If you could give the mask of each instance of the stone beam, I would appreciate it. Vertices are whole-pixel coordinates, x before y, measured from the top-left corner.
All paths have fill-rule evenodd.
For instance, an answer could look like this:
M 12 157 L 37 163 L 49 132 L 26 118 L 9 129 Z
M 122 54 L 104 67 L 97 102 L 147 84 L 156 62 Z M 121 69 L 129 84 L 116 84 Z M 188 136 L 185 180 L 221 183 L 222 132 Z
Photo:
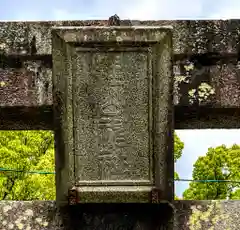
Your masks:
M 208 128 L 212 125 L 205 122 L 201 125 L 193 119 L 186 125 L 182 120 L 182 115 L 178 113 L 180 107 L 180 111 L 184 110 L 185 115 L 189 109 L 196 111 L 191 115 L 200 114 L 204 114 L 205 108 L 226 108 L 229 110 L 224 112 L 224 116 L 218 116 L 214 109 L 206 110 L 214 114 L 207 114 L 217 120 L 223 120 L 231 118 L 232 122 L 223 122 L 229 127 L 236 127 L 238 116 L 236 116 L 236 111 L 240 104 L 240 69 L 238 63 L 238 59 L 239 39 L 238 35 L 240 20 L 214 21 L 209 21 L 202 20 L 198 21 L 130 21 L 133 26 L 146 25 L 152 26 L 157 25 L 171 25 L 174 29 L 174 80 L 175 78 L 174 102 L 176 109 L 175 119 L 177 120 L 175 128 L 193 128 L 195 127 Z M 18 107 L 18 110 L 12 109 L 13 116 L 18 115 L 18 111 L 22 107 L 29 107 L 32 114 L 42 114 L 42 108 L 52 106 L 52 81 L 51 58 L 51 31 L 53 26 L 61 26 L 106 25 L 108 21 L 51 21 L 49 22 L 0 22 L 0 105 L 1 109 L 0 116 L 6 113 L 4 108 L 9 107 Z M 30 127 L 49 129 L 50 124 L 44 118 L 41 125 L 31 126 Z M 0 128 L 2 129 L 12 122 L 10 116 L 7 123 L 1 121 Z M 18 127 L 27 128 L 29 125 L 21 121 Z M 50 122 L 52 114 L 48 112 L 46 116 Z M 122 21 L 122 25 L 129 25 L 129 21 Z M 23 117 L 27 117 L 28 109 L 25 108 L 26 115 L 22 112 Z M 32 120 L 37 120 L 42 118 L 40 115 Z M 219 127 L 216 121 L 214 127 Z M 205 114 L 202 120 L 206 120 Z
M 133 21 L 123 20 L 120 25 L 125 26 L 130 23 L 134 26 L 148 25 L 151 26 L 162 26 L 171 25 L 174 29 L 174 49 L 176 54 L 185 53 L 194 53 L 219 52 L 228 52 L 226 53 L 238 52 L 239 44 L 239 35 L 240 27 L 239 29 L 240 20 L 197 20 L 151 21 Z M 29 22 L 0 22 L 0 33 L 1 49 L 9 54 L 30 52 L 28 53 L 51 54 L 51 28 L 54 26 L 87 26 L 91 25 L 98 26 L 106 26 L 109 22 L 105 20 L 95 20 L 89 21 L 51 21 Z
M 98 205 L 94 204 L 88 205 L 82 205 L 76 208 L 72 209 L 68 207 L 57 209 L 55 201 L 0 201 L 0 229 L 10 230 L 11 229 L 47 229 L 49 230 L 78 229 L 146 229 L 172 229 L 177 230 L 206 229 L 227 230 L 225 229 L 238 230 L 240 227 L 240 201 L 189 201 L 181 200 L 173 202 L 175 210 L 173 225 L 170 222 L 168 209 L 164 206 L 164 211 L 155 207 L 150 208 L 141 204 L 141 206 L 130 204 L 128 208 L 122 204 L 117 208 L 110 205 Z M 149 216 L 145 214 L 149 212 Z

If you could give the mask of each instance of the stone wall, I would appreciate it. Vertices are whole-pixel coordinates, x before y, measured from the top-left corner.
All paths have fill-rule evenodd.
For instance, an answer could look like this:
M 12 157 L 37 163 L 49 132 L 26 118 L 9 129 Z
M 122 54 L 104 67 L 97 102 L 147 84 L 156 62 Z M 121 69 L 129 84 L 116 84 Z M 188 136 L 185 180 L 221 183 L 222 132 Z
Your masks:
M 174 44 L 175 64 L 174 68 L 175 74 L 175 105 L 190 105 L 197 102 L 200 105 L 207 105 L 215 107 L 234 107 L 239 106 L 240 102 L 239 95 L 240 90 L 239 79 L 238 51 L 239 47 L 239 25 L 240 21 L 234 20 L 227 21 L 133 21 L 132 25 L 172 25 L 174 30 Z M 5 90 L 0 95 L 1 106 L 22 106 L 30 106 L 51 105 L 51 56 L 51 29 L 53 26 L 72 25 L 76 26 L 91 25 L 106 25 L 106 21 L 69 21 L 64 22 L 0 22 L 0 46 L 1 64 L 0 75 L 1 87 Z M 198 89 L 200 98 L 196 101 L 196 95 L 193 93 Z M 214 58 L 210 61 L 209 56 L 209 51 Z M 211 62 L 217 65 L 211 66 Z M 195 62 L 194 66 L 191 64 Z
M 167 221 L 171 212 L 165 207 L 150 207 L 146 205 L 119 205 L 119 207 L 111 205 L 83 205 L 76 207 L 66 207 L 58 210 L 54 201 L 31 201 L 25 202 L 17 201 L 13 202 L 5 201 L 0 201 L 0 229 L 9 230 L 13 229 L 36 230 L 63 230 L 67 229 L 86 230 L 99 229 L 103 230 L 132 229 L 163 229 L 186 230 L 203 230 L 207 229 L 228 230 L 238 230 L 240 226 L 240 222 L 239 218 L 240 214 L 240 203 L 237 201 L 174 201 L 175 210 L 173 227 L 170 222 L 167 229 Z M 113 214 L 118 208 L 118 213 Z M 148 211 L 151 215 L 147 215 Z M 161 221 L 161 224 L 156 224 Z
M 238 126 L 239 113 L 237 109 L 240 103 L 239 95 L 240 89 L 240 80 L 239 82 L 240 70 L 238 61 L 239 39 L 239 30 L 240 20 L 229 20 L 225 21 L 132 21 L 132 25 L 172 25 L 174 34 L 174 64 L 175 84 L 174 103 L 176 107 L 175 118 L 175 127 L 180 128 L 219 127 L 219 119 L 229 127 L 234 127 Z M 54 26 L 72 25 L 73 26 L 106 25 L 108 21 L 64 21 L 56 22 L 0 22 L 0 107 L 7 107 L 8 111 L 1 109 L 0 116 L 6 121 L 0 124 L 0 128 L 12 127 L 16 125 L 16 120 L 13 116 L 21 114 L 22 119 L 18 121 L 18 127 L 23 129 L 30 128 L 48 128 L 52 129 L 52 92 L 51 69 L 51 28 Z M 205 115 L 202 114 L 202 108 L 206 108 L 207 106 L 211 122 L 206 122 Z M 216 108 L 228 108 L 228 110 L 224 110 L 216 112 Z M 13 107 L 11 111 L 12 116 L 8 116 L 9 107 Z M 127 25 L 130 21 L 122 21 L 122 25 Z M 28 120 L 29 113 L 32 118 L 31 125 Z M 187 117 L 189 114 L 193 117 Z M 229 123 L 229 115 L 231 119 Z M 186 117 L 188 121 L 186 125 Z M 185 113 L 184 117 L 181 115 Z M 198 119 L 196 123 L 196 116 Z

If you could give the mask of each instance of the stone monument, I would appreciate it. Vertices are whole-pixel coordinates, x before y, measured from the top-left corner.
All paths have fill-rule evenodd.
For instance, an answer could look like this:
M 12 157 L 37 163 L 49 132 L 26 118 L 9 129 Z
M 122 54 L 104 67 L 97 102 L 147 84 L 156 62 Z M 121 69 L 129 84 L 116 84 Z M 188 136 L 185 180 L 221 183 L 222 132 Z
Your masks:
M 173 168 L 172 95 L 173 77 L 172 70 L 172 42 L 171 27 L 131 27 L 113 26 L 107 27 L 87 26 L 85 27 L 55 27 L 52 31 L 53 79 L 53 88 L 56 147 L 56 165 L 57 203 L 61 205 L 69 201 L 70 204 L 111 202 L 124 203 L 153 203 L 173 199 Z

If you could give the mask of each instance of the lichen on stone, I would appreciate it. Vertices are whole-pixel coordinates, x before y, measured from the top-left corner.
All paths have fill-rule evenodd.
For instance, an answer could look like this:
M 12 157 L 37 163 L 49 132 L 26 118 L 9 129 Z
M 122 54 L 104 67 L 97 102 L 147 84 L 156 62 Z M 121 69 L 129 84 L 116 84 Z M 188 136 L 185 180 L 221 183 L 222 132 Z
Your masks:
M 213 87 L 206 83 L 201 83 L 198 88 L 198 95 L 196 95 L 196 89 L 192 89 L 188 92 L 190 100 L 189 98 L 190 105 L 191 104 L 196 100 L 196 97 L 198 97 L 199 104 L 200 103 L 205 102 L 210 96 L 215 94 L 215 89 Z
M 185 70 L 188 71 L 195 69 L 194 68 L 194 67 L 193 63 L 189 63 L 188 65 L 184 65 Z
M 224 226 L 223 230 L 224 229 L 229 230 L 230 228 L 228 218 L 229 220 L 229 215 L 226 215 L 222 209 L 220 201 L 211 201 L 211 203 L 207 206 L 207 210 L 202 210 L 201 208 L 193 206 L 192 209 L 192 213 L 187 224 L 190 230 L 197 230 L 210 229 L 212 230 L 219 229 L 219 225 L 220 223 L 222 227 Z M 208 226 L 207 228 L 205 227 Z
M 0 81 L 0 88 L 3 87 L 7 86 L 5 85 L 7 84 L 3 81 Z

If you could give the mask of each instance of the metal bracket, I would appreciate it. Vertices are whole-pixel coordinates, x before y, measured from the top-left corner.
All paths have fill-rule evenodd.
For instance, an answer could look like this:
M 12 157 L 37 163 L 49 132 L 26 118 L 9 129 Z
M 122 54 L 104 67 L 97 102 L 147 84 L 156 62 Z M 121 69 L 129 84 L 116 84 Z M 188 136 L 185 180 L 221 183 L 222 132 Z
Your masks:
M 161 199 L 161 191 L 159 189 L 155 188 L 153 190 L 152 188 L 151 195 L 151 202 L 154 203 L 160 203 Z
M 78 195 L 76 187 L 72 187 L 74 188 L 69 189 L 68 194 L 68 201 L 69 205 L 76 205 L 78 202 Z

